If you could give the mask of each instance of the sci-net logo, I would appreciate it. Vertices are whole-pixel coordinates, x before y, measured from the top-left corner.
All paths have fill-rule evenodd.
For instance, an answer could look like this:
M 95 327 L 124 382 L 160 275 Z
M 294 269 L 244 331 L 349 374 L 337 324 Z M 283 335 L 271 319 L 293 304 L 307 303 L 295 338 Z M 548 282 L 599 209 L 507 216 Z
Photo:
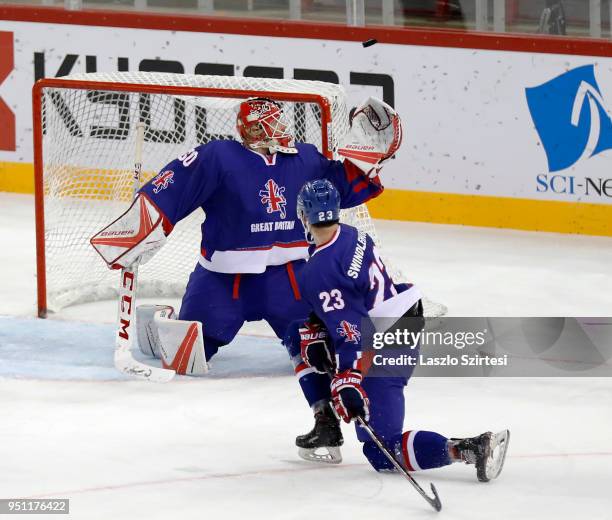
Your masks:
M 602 177 L 583 177 L 559 173 L 605 152 L 612 150 L 612 119 L 596 78 L 594 65 L 586 65 L 568 71 L 539 86 L 526 89 L 527 103 L 536 129 L 547 157 L 548 173 L 536 175 L 536 190 L 541 193 L 548 192 L 558 194 L 612 197 L 612 178 Z

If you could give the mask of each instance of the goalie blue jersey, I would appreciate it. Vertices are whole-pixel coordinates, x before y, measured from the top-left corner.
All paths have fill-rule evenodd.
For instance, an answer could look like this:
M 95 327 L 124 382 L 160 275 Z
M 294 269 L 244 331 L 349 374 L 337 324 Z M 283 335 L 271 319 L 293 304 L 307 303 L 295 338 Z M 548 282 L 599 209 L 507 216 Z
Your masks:
M 251 150 L 236 141 L 211 141 L 187 152 L 166 166 L 140 190 L 160 209 L 164 216 L 164 229 L 168 232 L 177 223 L 201 206 L 207 216 L 202 225 L 202 236 L 200 264 L 208 270 L 223 273 L 263 273 L 268 266 L 279 265 L 308 257 L 308 245 L 304 237 L 304 231 L 296 212 L 297 194 L 305 182 L 323 178 L 330 180 L 338 189 L 342 198 L 342 208 L 356 206 L 381 193 L 383 189 L 378 180 L 367 179 L 353 164 L 328 160 L 311 144 L 297 144 L 298 153 L 266 156 Z
M 332 341 L 337 358 L 338 369 L 357 368 L 357 362 L 361 355 L 362 324 L 364 319 L 400 317 L 421 299 L 421 293 L 411 284 L 395 284 L 391 278 L 378 253 L 371 237 L 351 226 L 341 224 L 330 241 L 312 249 L 310 258 L 301 273 L 300 286 L 304 297 L 317 316 L 325 325 Z

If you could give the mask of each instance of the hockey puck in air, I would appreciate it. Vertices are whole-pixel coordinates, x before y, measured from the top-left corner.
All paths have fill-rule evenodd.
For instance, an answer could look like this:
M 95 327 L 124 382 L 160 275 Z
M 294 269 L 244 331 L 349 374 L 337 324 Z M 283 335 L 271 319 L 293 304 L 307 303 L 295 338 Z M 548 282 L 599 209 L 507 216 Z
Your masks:
M 369 39 L 361 43 L 364 48 L 369 47 L 377 43 L 377 40 L 375 39 Z

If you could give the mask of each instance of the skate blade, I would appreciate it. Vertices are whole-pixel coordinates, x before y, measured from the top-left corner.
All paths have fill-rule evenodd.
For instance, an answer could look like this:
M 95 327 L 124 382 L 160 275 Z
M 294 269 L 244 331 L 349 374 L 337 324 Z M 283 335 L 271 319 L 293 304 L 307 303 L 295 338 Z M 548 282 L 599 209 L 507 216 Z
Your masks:
M 329 464 L 338 464 L 342 462 L 342 455 L 339 447 L 321 447 L 319 448 L 310 449 L 304 448 L 298 448 L 298 455 L 303 459 L 310 462 L 313 462 Z
M 506 456 L 509 443 L 510 435 L 509 430 L 504 430 L 493 435 L 491 439 L 490 450 L 490 455 L 486 465 L 486 474 L 488 481 L 497 478 L 502 471 Z

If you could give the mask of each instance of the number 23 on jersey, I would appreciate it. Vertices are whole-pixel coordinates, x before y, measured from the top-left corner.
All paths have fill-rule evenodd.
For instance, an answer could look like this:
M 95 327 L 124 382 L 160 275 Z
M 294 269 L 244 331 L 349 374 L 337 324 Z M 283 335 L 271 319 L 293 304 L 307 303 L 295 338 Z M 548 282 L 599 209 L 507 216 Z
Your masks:
M 334 310 L 339 310 L 345 308 L 345 303 L 342 297 L 342 292 L 338 289 L 333 289 L 328 292 L 324 291 L 319 293 L 319 299 L 323 302 L 322 307 L 324 312 L 330 312 Z

